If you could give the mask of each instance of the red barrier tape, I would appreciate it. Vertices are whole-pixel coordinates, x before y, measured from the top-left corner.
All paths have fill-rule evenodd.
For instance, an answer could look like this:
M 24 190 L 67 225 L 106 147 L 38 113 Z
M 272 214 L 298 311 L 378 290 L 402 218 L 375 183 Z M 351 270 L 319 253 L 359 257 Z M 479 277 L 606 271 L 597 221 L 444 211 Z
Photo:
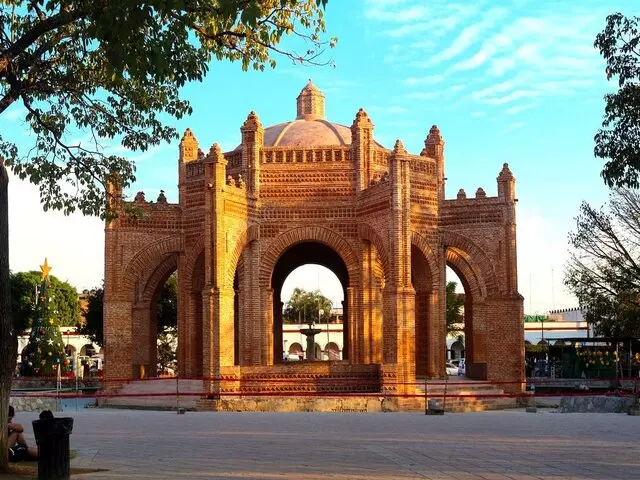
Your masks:
M 571 392 L 559 394 L 553 393 L 542 393 L 522 392 L 489 394 L 482 393 L 446 394 L 426 394 L 422 393 L 406 394 L 387 392 L 235 392 L 207 393 L 203 392 L 179 392 L 178 396 L 175 392 L 133 393 L 98 393 L 94 394 L 54 393 L 30 394 L 12 393 L 11 397 L 39 398 L 76 399 L 119 398 L 126 398 L 173 397 L 177 396 L 184 397 L 210 397 L 214 396 L 221 397 L 229 396 L 234 397 L 242 396 L 247 397 L 294 397 L 298 396 L 311 397 L 370 397 L 385 398 L 389 397 L 412 398 L 497 398 L 548 397 L 580 397 L 587 396 L 634 397 L 632 393 L 622 392 L 614 394 L 607 392 Z

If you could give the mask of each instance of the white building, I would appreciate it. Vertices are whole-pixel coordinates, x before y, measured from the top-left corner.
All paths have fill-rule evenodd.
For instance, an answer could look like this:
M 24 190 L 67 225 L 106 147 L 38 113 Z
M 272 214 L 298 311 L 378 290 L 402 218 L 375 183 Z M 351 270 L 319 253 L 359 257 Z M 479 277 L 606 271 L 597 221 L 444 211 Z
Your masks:
M 94 343 L 86 336 L 78 333 L 75 327 L 60 327 L 66 355 L 73 361 L 74 369 L 81 378 L 83 375 L 83 370 L 78 368 L 78 357 L 90 357 L 93 355 L 103 353 L 103 348 Z M 22 359 L 22 354 L 28 344 L 31 329 L 25 331 L 24 335 L 18 336 L 18 350 L 17 363 L 20 364 Z

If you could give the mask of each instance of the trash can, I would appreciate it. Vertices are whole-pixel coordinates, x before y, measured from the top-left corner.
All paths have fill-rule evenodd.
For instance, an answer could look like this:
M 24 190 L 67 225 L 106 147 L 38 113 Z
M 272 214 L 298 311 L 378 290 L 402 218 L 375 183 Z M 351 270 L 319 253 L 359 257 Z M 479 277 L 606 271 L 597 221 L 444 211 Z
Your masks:
M 67 417 L 33 420 L 33 429 L 38 449 L 38 480 L 68 480 L 70 477 L 70 460 L 69 437 L 73 428 L 73 418 Z

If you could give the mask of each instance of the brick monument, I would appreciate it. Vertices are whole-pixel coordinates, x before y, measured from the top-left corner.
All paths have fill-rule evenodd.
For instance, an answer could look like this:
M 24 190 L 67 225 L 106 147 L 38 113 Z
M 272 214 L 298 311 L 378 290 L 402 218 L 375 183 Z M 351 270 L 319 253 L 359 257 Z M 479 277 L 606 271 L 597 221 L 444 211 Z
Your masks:
M 297 98 L 297 119 L 265 128 L 253 111 L 241 127 L 241 144 L 225 154 L 215 143 L 205 155 L 193 133 L 187 128 L 179 147 L 179 204 L 169 204 L 162 193 L 156 202 L 148 202 L 140 191 L 133 202 L 143 213 L 139 218 L 122 216 L 106 225 L 104 318 L 107 380 L 137 378 L 143 369 L 149 377 L 155 375 L 155 304 L 159 291 L 170 274 L 178 271 L 178 368 L 180 377 L 204 377 L 204 392 L 211 397 L 228 392 L 315 392 L 324 390 L 414 393 L 416 377 L 440 378 L 445 376 L 445 266 L 450 266 L 459 276 L 466 291 L 465 318 L 467 377 L 492 381 L 524 381 L 523 299 L 517 290 L 515 180 L 506 163 L 497 177 L 497 196 L 491 197 L 480 187 L 470 199 L 461 189 L 455 199 L 445 199 L 444 141 L 437 126 L 431 127 L 419 156 L 407 152 L 399 139 L 390 150 L 375 142 L 373 121 L 362 108 L 356 113 L 351 128 L 325 120 L 323 93 L 309 81 Z M 292 270 L 309 262 L 324 265 L 336 274 L 344 291 L 344 347 L 341 361 L 282 362 L 282 284 Z M 108 188 L 122 209 L 121 193 L 113 183 Z M 521 389 L 516 383 L 506 389 Z

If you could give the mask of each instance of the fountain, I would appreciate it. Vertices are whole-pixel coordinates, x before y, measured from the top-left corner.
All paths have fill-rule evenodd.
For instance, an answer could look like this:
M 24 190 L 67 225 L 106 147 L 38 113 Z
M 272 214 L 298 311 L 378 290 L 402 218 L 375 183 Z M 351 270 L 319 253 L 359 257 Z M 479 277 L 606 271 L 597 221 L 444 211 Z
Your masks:
M 323 330 L 319 328 L 314 328 L 313 322 L 310 322 L 308 328 L 300 329 L 300 333 L 306 335 L 306 353 L 305 358 L 311 361 L 316 360 L 315 355 L 315 345 L 314 338 L 316 334 L 320 333 Z

